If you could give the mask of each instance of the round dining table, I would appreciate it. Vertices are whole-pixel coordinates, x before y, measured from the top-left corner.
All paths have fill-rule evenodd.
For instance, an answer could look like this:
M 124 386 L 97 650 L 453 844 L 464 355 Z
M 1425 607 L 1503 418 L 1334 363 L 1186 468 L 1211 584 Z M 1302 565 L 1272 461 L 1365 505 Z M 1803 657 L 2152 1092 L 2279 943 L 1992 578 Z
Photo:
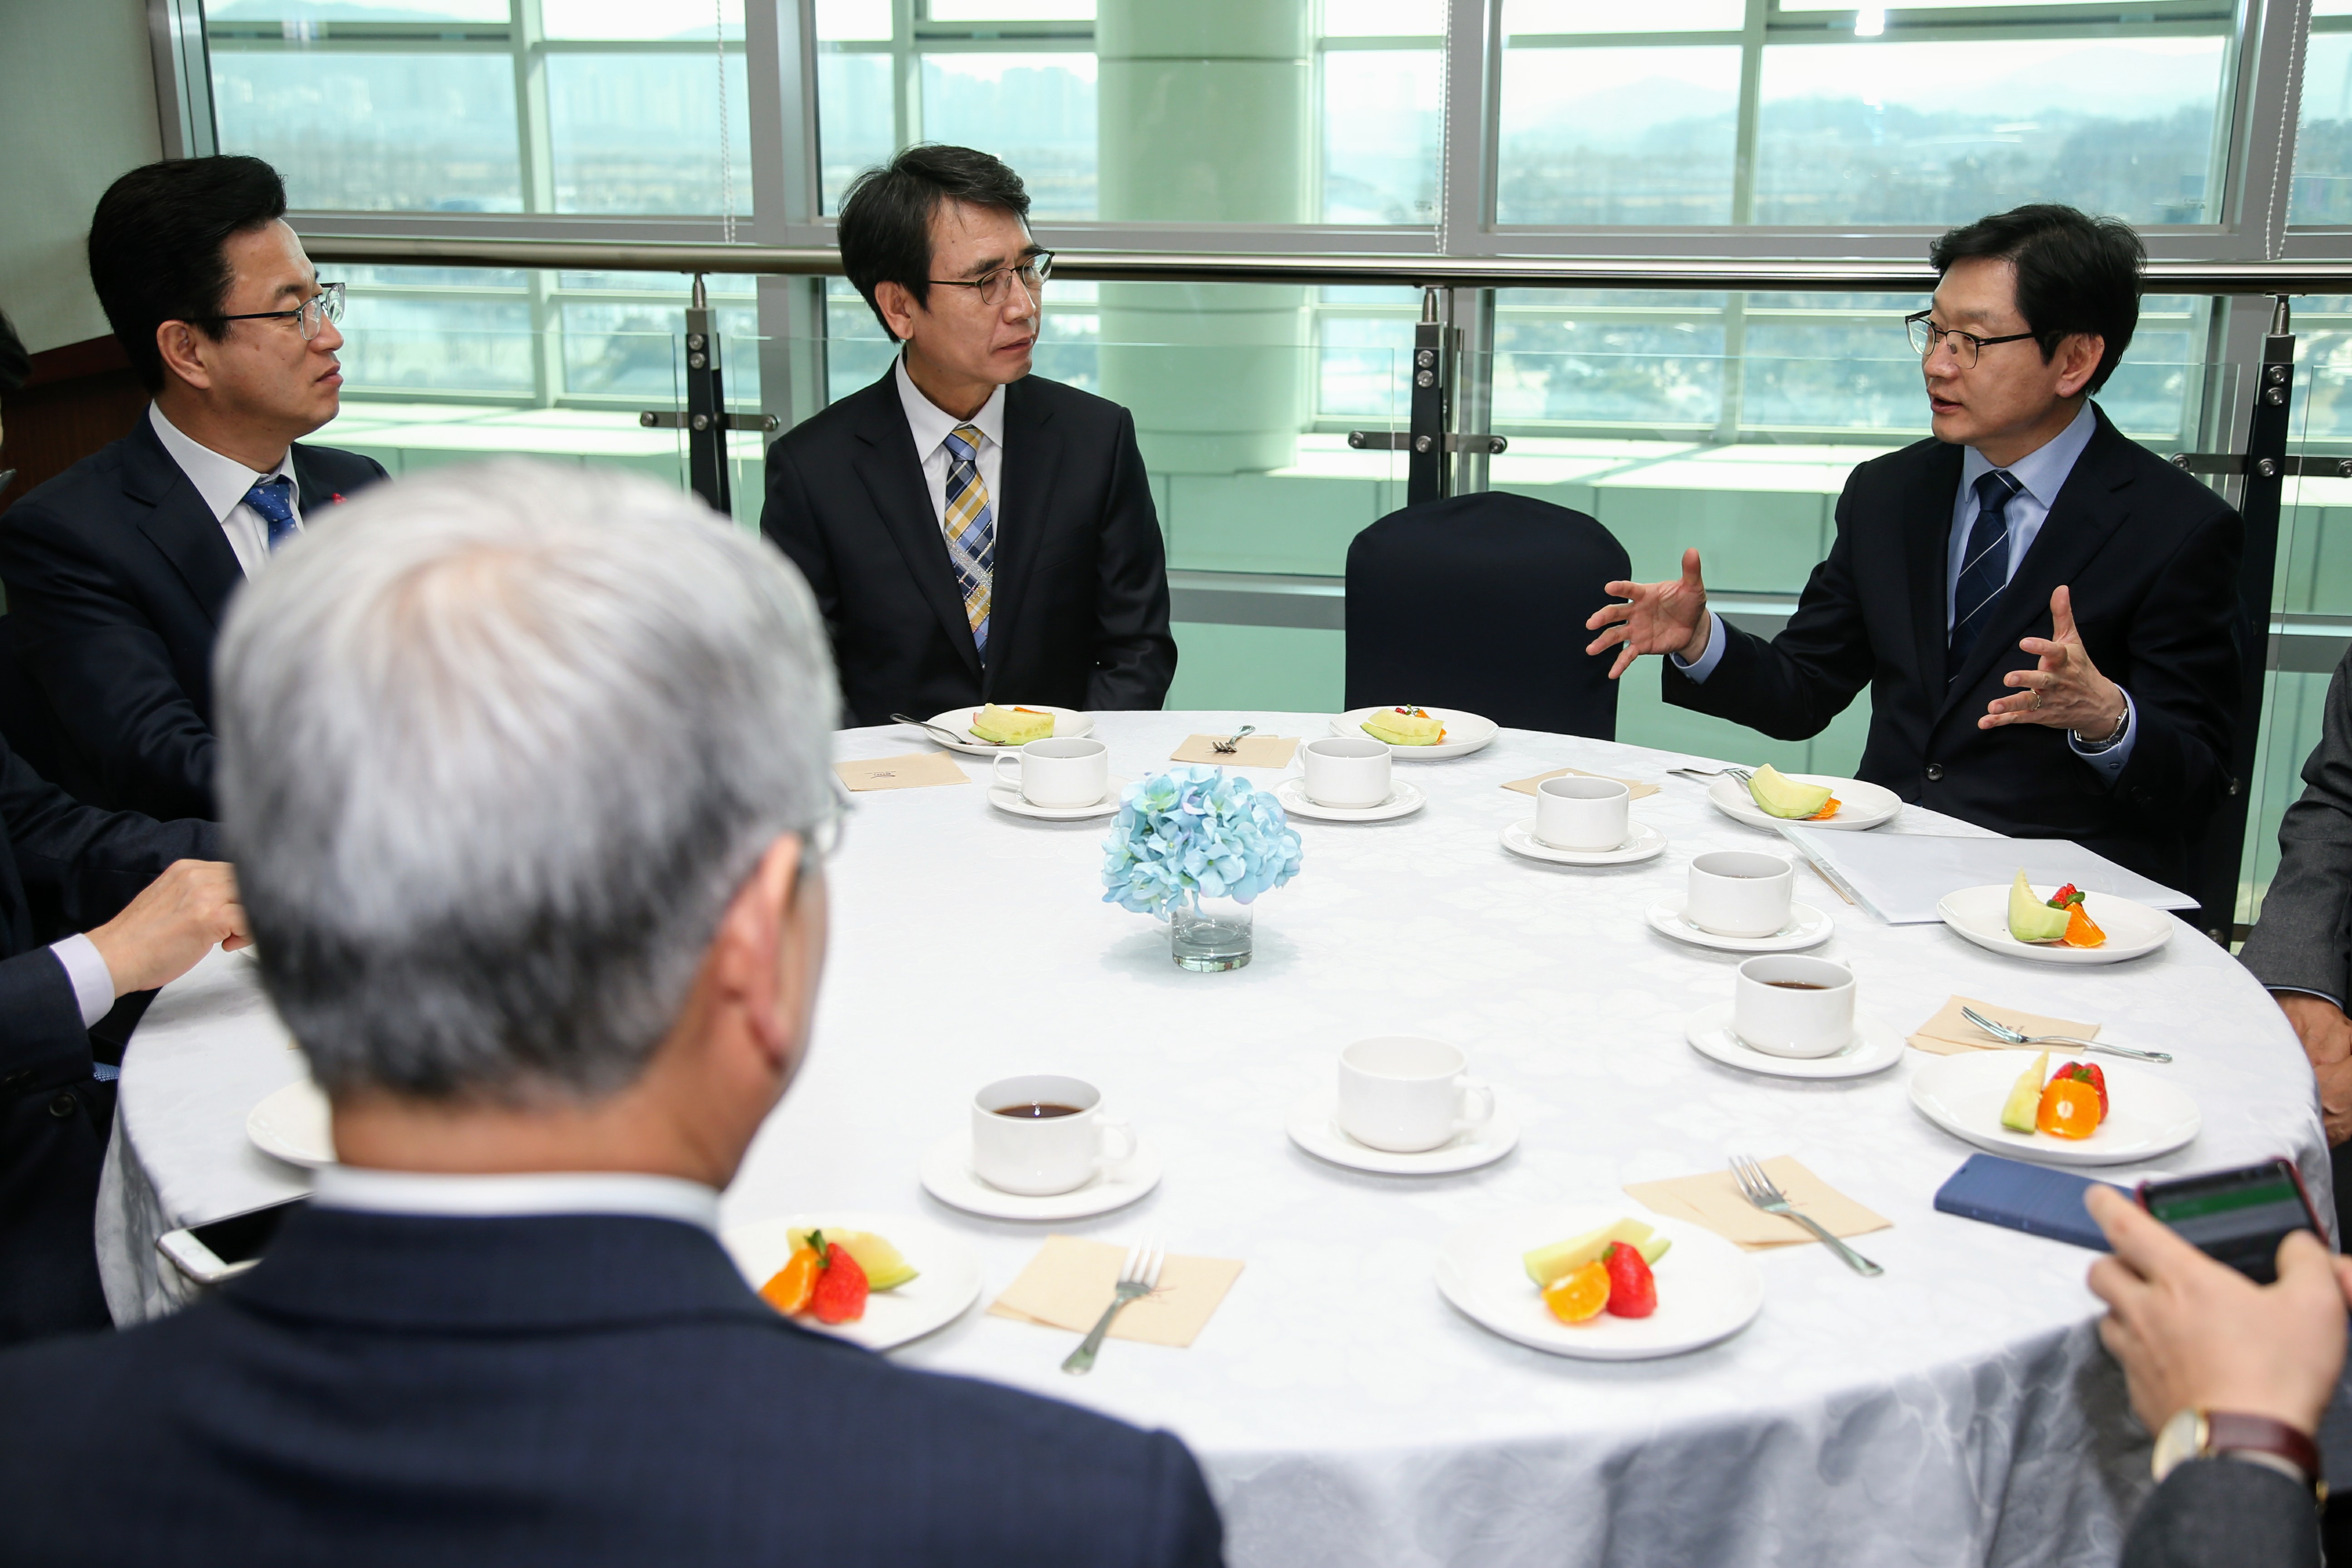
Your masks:
M 1254 962 L 1220 974 L 1176 968 L 1164 924 L 1103 900 L 1105 818 L 1034 821 L 991 805 L 987 757 L 955 757 L 969 784 L 858 793 L 830 869 L 831 942 L 809 1057 L 722 1201 L 727 1226 L 830 1208 L 920 1215 L 969 1239 L 982 1276 L 976 1305 L 891 1356 L 906 1367 L 985 1378 L 1181 1435 L 1204 1466 L 1236 1568 L 1447 1564 L 2110 1564 L 2147 1485 L 2147 1436 L 2128 1417 L 2121 1375 L 2097 1341 L 2087 1250 L 1936 1211 L 1933 1194 L 1973 1151 L 1914 1110 L 1906 1083 L 1936 1058 L 1914 1050 L 1873 1077 L 1801 1082 L 1719 1065 L 1685 1041 L 1690 1014 L 1730 998 L 1738 955 L 1672 941 L 1643 918 L 1704 850 L 1784 847 L 1708 803 L 1706 783 L 1666 771 L 1701 758 L 1509 728 L 1473 755 L 1395 764 L 1426 807 L 1378 825 L 1292 819 L 1305 847 L 1296 879 L 1256 901 Z M 1633 1206 L 1625 1184 L 1721 1170 L 1730 1152 L 1790 1156 L 1893 1224 L 1856 1241 L 1885 1271 L 1864 1279 L 1818 1244 L 1755 1252 L 1764 1305 L 1742 1332 L 1667 1359 L 1609 1363 L 1549 1355 L 1489 1332 L 1439 1294 L 1433 1268 L 1448 1232 L 1535 1205 Z M 2103 1037 L 2175 1054 L 2162 1074 L 2197 1101 L 2202 1131 L 2160 1166 L 2179 1173 L 2289 1155 L 2326 1215 L 2329 1172 L 2309 1068 L 2279 1010 L 2234 959 L 2183 922 L 2155 954 L 2110 966 L 2042 965 L 1975 947 L 1940 925 L 1889 926 L 1800 865 L 1796 895 L 1835 922 L 1819 954 L 1852 966 L 1861 1009 L 1908 1034 L 1956 994 L 2102 1025 Z M 194 1292 L 153 1247 L 161 1232 L 301 1194 L 307 1175 L 247 1142 L 247 1110 L 304 1071 L 245 956 L 216 953 L 157 999 L 128 1050 L 98 1223 L 102 1274 L 119 1322 L 173 1310 Z M 1159 1187 L 1126 1209 L 1053 1225 L 978 1218 L 932 1199 L 917 1180 L 924 1152 L 961 1128 L 981 1085 L 1025 1072 L 1083 1077 L 1164 1163 Z M 1292 1105 L 1334 1081 L 1338 1052 L 1353 1039 L 1395 1033 L 1444 1038 L 1507 1099 L 1523 1130 L 1516 1150 L 1485 1168 L 1434 1177 L 1369 1174 L 1310 1156 L 1285 1135 Z M 1232 1289 L 1189 1348 L 1110 1340 L 1088 1377 L 1058 1371 L 1074 1334 L 984 1311 L 1054 1232 L 1242 1262 Z M 1507 852 L 1499 836 L 1535 805 L 1504 785 L 1563 765 L 1656 784 L 1631 811 L 1669 841 L 1653 860 L 1598 869 L 1548 864 Z M 1189 734 L 1327 735 L 1331 715 L 1193 711 L 1094 714 L 1115 781 L 1160 773 Z M 841 761 L 939 750 L 919 729 L 842 731 Z M 1876 832 L 1980 836 L 1980 830 L 1909 805 Z M 2156 1172 L 2126 1165 L 2090 1173 L 2127 1185 Z

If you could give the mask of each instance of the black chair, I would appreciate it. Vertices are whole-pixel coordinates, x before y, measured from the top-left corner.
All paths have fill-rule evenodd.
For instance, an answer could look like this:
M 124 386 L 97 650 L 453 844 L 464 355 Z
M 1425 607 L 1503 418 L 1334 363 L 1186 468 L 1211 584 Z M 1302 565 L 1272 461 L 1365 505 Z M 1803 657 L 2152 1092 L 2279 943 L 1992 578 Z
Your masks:
M 1587 657 L 1585 621 L 1609 600 L 1602 585 L 1631 576 L 1627 551 L 1594 518 L 1549 502 L 1505 492 L 1484 492 L 1409 507 L 1383 518 L 1356 536 L 1347 556 L 1345 702 L 1349 709 L 1402 702 L 1465 709 L 1507 726 L 1614 740 L 1618 688 L 1607 679 L 1610 658 Z

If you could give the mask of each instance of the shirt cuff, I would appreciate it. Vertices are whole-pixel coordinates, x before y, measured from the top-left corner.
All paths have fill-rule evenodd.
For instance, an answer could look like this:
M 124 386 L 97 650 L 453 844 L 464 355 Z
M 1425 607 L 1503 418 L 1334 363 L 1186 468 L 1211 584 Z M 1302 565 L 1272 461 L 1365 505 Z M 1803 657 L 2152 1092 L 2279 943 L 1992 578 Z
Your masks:
M 1668 657 L 1677 669 L 1695 684 L 1705 683 L 1723 657 L 1727 642 L 1726 631 L 1719 614 L 1709 611 L 1709 639 L 1706 648 L 1696 661 L 1685 662 L 1678 653 L 1670 653 Z
M 2097 745 L 2087 744 L 2078 740 L 2071 730 L 2068 733 L 2069 749 L 2101 773 L 2111 784 L 2116 781 L 2128 762 L 2137 737 L 2135 706 L 2128 692 L 2125 690 L 2126 713 L 2121 735 L 2114 741 Z
M 93 1026 L 111 1010 L 116 1000 L 114 981 L 104 959 L 88 935 L 75 934 L 52 944 L 50 949 L 64 969 L 75 993 L 85 1028 Z
M 2341 999 L 2326 993 L 2305 987 L 2279 985 L 2265 987 L 2273 997 L 2284 994 L 2309 995 L 2326 1002 L 2343 1011 L 2343 1004 Z

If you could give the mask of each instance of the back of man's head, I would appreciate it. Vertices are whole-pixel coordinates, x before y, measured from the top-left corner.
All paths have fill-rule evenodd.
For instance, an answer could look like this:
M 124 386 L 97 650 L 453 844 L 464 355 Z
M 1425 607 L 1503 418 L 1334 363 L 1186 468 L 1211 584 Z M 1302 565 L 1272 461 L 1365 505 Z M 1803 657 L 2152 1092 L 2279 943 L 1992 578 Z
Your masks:
M 88 241 L 89 266 L 95 291 L 131 364 L 151 392 L 163 388 L 165 372 L 155 332 L 167 321 L 184 321 L 215 341 L 224 330 L 217 320 L 233 277 L 225 251 L 230 238 L 282 217 L 287 206 L 284 184 L 273 167 L 257 157 L 224 155 L 164 161 L 134 169 L 116 180 L 99 201 Z
M 2009 261 L 2015 268 L 2017 306 L 2048 363 L 2065 337 L 2080 332 L 2104 338 L 2104 354 L 2085 390 L 2095 394 L 2113 374 L 2136 331 L 2145 247 L 2136 231 L 2119 218 L 2094 217 L 2068 205 L 2033 203 L 1949 230 L 1931 244 L 1929 259 L 1940 276 L 1960 260 L 1975 258 Z
M 827 812 L 835 681 L 807 587 L 781 555 L 715 518 L 696 500 L 642 478 L 509 460 L 383 486 L 322 519 L 237 596 L 216 657 L 221 801 L 268 991 L 331 1096 L 381 1090 L 415 1100 L 519 1105 L 601 1096 L 635 1080 L 676 1019 L 730 900 L 779 835 L 808 832 Z
M 850 185 L 840 208 L 837 242 L 845 274 L 882 323 L 887 335 L 895 336 L 875 297 L 877 285 L 887 280 L 903 286 L 918 304 L 927 304 L 931 269 L 931 220 L 944 200 L 1013 214 L 1025 223 L 1031 203 L 1021 178 L 1008 166 L 987 153 L 956 145 L 919 144 L 901 150 L 887 165 L 866 170 Z

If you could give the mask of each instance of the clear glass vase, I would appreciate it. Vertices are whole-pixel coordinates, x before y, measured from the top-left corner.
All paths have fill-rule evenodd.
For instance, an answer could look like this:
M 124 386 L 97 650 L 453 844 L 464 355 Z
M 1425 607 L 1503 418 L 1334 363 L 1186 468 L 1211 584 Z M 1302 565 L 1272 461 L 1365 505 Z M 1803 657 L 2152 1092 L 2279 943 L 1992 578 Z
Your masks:
M 1171 911 L 1169 921 L 1171 957 L 1178 967 L 1208 973 L 1247 966 L 1252 957 L 1254 906 L 1228 898 L 1204 898 L 1192 904 L 1179 905 Z

